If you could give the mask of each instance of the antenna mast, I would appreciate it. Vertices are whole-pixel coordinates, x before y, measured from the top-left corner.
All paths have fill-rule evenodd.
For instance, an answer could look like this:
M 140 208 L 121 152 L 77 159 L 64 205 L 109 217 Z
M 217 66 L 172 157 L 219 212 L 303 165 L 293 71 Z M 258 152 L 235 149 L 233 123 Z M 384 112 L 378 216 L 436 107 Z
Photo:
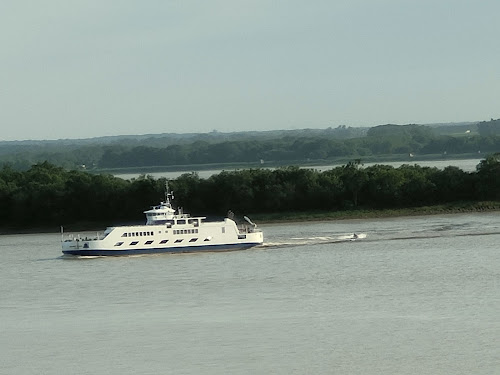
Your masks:
M 174 199 L 173 191 L 171 192 L 169 191 L 168 180 L 165 183 L 165 203 L 169 206 L 171 207 L 171 203 L 170 201 Z

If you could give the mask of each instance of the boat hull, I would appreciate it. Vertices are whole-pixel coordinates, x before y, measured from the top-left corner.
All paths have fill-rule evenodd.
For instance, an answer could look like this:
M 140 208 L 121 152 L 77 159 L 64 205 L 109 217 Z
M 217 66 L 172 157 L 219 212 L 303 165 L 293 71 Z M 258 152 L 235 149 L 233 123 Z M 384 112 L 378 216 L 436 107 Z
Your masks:
M 126 249 L 115 250 L 105 249 L 95 249 L 97 248 L 90 249 L 86 248 L 70 249 L 65 249 L 61 252 L 66 255 L 89 256 L 118 256 L 137 255 L 171 253 L 169 254 L 182 253 L 211 252 L 234 251 L 247 249 L 263 244 L 260 242 L 255 243 L 222 244 L 218 245 L 194 246 L 159 248 L 148 248 Z

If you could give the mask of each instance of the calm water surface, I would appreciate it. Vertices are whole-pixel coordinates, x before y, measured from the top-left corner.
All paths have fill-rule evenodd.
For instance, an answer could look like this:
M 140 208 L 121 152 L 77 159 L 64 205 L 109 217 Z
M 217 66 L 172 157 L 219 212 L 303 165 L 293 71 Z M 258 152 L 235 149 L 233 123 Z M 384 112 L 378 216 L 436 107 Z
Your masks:
M 404 164 L 409 164 L 411 165 L 416 164 L 425 167 L 435 167 L 441 169 L 443 169 L 449 166 L 454 166 L 459 168 L 466 172 L 470 172 L 475 171 L 478 164 L 480 163 L 481 159 L 459 159 L 457 160 L 448 160 L 426 161 L 413 161 L 409 160 L 404 162 L 390 162 L 368 163 L 362 164 L 366 167 L 378 164 L 389 165 L 395 168 L 397 168 Z M 185 173 L 189 173 L 192 171 L 173 171 L 169 172 L 157 172 L 147 173 L 145 174 L 150 175 L 155 178 L 165 177 L 170 179 L 174 179 Z M 200 178 L 208 178 L 213 175 L 221 172 L 220 168 L 219 170 L 201 170 L 196 172 Z M 321 172 L 343 165 L 338 163 L 338 165 L 318 166 L 306 166 L 302 168 L 313 169 Z M 142 174 L 136 173 L 130 173 L 126 174 L 116 174 L 116 176 L 125 179 L 130 179 L 139 177 Z M 233 171 L 238 169 L 227 168 L 226 171 Z
M 500 300 L 500 213 L 476 214 L 262 226 L 267 244 L 259 248 L 237 252 L 105 258 L 65 258 L 61 256 L 59 238 L 57 234 L 0 236 L 0 374 L 367 374 L 499 374 Z M 366 238 L 352 242 L 343 241 L 344 236 L 353 232 L 366 234 Z

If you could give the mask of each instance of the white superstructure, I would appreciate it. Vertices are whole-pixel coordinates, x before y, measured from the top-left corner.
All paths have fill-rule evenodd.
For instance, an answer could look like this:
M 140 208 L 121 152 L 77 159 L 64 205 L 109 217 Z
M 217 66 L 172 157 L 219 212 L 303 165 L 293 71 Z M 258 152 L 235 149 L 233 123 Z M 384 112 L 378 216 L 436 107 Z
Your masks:
M 100 256 L 163 253 L 195 252 L 204 251 L 223 251 L 244 249 L 263 244 L 263 233 L 247 217 L 244 224 L 237 225 L 233 219 L 231 213 L 222 221 L 211 222 L 206 221 L 206 217 L 192 217 L 181 210 L 175 210 L 171 204 L 172 195 L 167 189 L 165 201 L 144 212 L 146 216 L 146 225 L 108 227 L 103 233 L 90 237 L 85 237 L 72 235 L 62 239 L 62 250 L 64 254 L 91 256 Z

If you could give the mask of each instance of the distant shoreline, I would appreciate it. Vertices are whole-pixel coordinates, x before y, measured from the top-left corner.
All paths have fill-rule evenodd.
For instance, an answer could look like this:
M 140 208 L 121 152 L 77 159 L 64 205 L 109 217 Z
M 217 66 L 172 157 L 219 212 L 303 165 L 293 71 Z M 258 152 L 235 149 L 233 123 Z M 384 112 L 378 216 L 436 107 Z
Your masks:
M 409 208 L 394 209 L 366 210 L 361 209 L 357 210 L 335 211 L 324 212 L 320 211 L 312 212 L 300 212 L 265 214 L 254 214 L 250 215 L 253 221 L 259 225 L 272 224 L 279 224 L 303 222 L 352 220 L 377 219 L 404 217 L 434 215 L 460 214 L 475 213 L 500 212 L 500 201 L 485 201 L 483 202 L 463 202 L 440 205 Z M 0 235 L 19 235 L 59 233 L 59 227 L 55 228 L 52 226 L 45 228 L 0 228 Z M 78 223 L 69 225 L 63 230 L 66 232 L 99 232 L 104 230 L 108 226 L 118 226 L 119 224 L 102 223 Z
M 439 205 L 409 208 L 391 209 L 383 209 L 377 210 L 373 209 L 367 210 L 362 209 L 345 211 L 319 212 L 309 212 L 307 213 L 301 212 L 282 214 L 272 214 L 252 215 L 252 220 L 262 224 L 267 223 L 287 223 L 285 222 L 315 221 L 355 220 L 400 217 L 434 215 L 459 214 L 489 212 L 493 212 L 500 211 L 500 201 L 486 201 L 482 202 L 462 202 Z
M 407 154 L 394 154 L 383 156 L 374 156 L 356 157 L 356 156 L 327 159 L 301 160 L 290 160 L 278 162 L 274 161 L 267 161 L 262 163 L 254 162 L 197 164 L 179 165 L 146 166 L 138 167 L 108 168 L 90 169 L 89 172 L 99 174 L 109 174 L 118 175 L 143 174 L 145 175 L 159 173 L 186 172 L 184 173 L 217 170 L 251 169 L 262 168 L 276 168 L 293 165 L 305 168 L 310 167 L 337 165 L 344 165 L 356 158 L 360 159 L 362 164 L 369 163 L 375 163 L 380 164 L 398 162 L 410 164 L 417 164 L 420 162 L 427 162 L 438 161 L 436 162 L 476 159 L 482 159 L 484 155 L 473 153 L 466 153 L 462 154 L 452 154 L 448 155 L 436 154 L 430 154 L 416 155 L 411 157 Z

